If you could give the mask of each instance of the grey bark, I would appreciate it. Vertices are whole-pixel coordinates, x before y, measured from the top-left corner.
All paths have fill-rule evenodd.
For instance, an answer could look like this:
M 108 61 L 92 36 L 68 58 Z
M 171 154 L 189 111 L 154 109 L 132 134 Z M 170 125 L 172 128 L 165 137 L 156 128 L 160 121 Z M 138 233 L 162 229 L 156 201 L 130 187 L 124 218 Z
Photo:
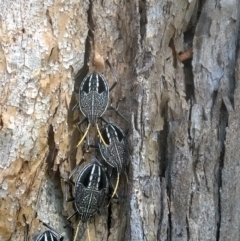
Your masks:
M 125 130 L 129 129 L 128 141 L 130 153 L 128 170 L 128 180 L 121 174 L 117 201 L 113 200 L 109 208 L 103 208 L 100 215 L 93 216 L 89 225 L 91 240 L 173 241 L 182 240 L 197 240 L 232 241 L 240 238 L 239 165 L 240 156 L 238 143 L 240 121 L 239 62 L 239 0 L 204 1 L 190 0 L 169 1 L 165 0 L 131 1 L 55 1 L 19 0 L 15 1 L 0 1 L 0 41 L 0 94 L 1 98 L 0 165 L 0 240 L 24 240 L 25 227 L 24 214 L 30 226 L 29 239 L 44 231 L 42 222 L 46 222 L 64 235 L 64 240 L 72 240 L 74 232 L 70 227 L 64 228 L 67 218 L 74 210 L 72 203 L 65 203 L 65 179 L 82 158 L 84 145 L 75 148 L 81 136 L 76 126 L 77 121 L 83 118 L 82 114 L 71 109 L 77 102 L 77 91 L 82 78 L 90 71 L 97 70 L 102 72 L 112 86 L 114 79 L 110 69 L 102 64 L 102 60 L 108 58 L 117 74 L 119 83 L 111 93 L 111 104 L 115 106 L 120 98 L 119 110 L 131 123 L 127 123 L 115 113 L 108 110 L 103 117 L 119 125 Z M 82 225 L 78 240 L 87 240 L 87 235 Z M 95 131 L 91 130 L 89 141 L 94 144 L 97 140 Z M 72 223 L 75 230 L 79 220 L 73 217 Z M 91 161 L 91 155 L 85 154 L 85 164 Z M 90 151 L 99 158 L 97 151 Z

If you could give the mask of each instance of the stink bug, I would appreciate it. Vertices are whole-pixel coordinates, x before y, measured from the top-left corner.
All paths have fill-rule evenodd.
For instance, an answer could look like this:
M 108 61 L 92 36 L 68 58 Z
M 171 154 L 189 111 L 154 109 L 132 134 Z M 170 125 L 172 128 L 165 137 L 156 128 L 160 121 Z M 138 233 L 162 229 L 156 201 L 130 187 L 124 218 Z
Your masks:
M 76 212 L 67 218 L 67 221 L 78 213 L 80 215 L 80 219 L 82 223 L 86 223 L 93 215 L 99 211 L 103 204 L 106 196 L 108 193 L 109 183 L 108 178 L 104 170 L 99 162 L 96 161 L 87 165 L 82 169 L 80 171 L 77 177 L 75 182 L 71 179 L 74 173 L 78 170 L 78 165 L 70 174 L 68 180 L 74 186 L 75 192 L 75 197 L 73 198 L 67 199 L 67 201 L 74 201 Z M 75 241 L 77 236 L 79 228 L 78 224 L 74 239 Z
M 50 226 L 45 223 L 42 224 L 48 228 L 49 229 L 44 232 L 38 235 L 34 240 L 37 241 L 61 241 L 65 238 L 63 236 Z M 28 234 L 29 228 L 29 224 L 26 223 L 26 230 L 25 234 L 24 241 L 28 241 Z M 25 221 L 26 221 L 25 215 L 24 217 Z
M 117 168 L 117 174 L 118 172 L 116 185 L 113 192 L 112 197 L 115 195 L 118 185 L 119 181 L 119 177 L 122 172 L 125 171 L 125 168 L 128 163 L 128 155 L 127 140 L 126 136 L 122 130 L 121 129 L 121 128 L 114 124 L 106 123 L 108 124 L 103 125 L 100 130 L 102 137 L 107 146 L 102 143 L 101 139 L 100 138 L 99 145 L 99 149 L 102 156 L 107 163 L 114 168 Z
M 77 124 L 80 130 L 80 125 L 86 121 L 88 121 L 88 125 L 86 130 L 82 138 L 79 142 L 77 146 L 79 146 L 82 142 L 86 136 L 88 132 L 91 125 L 95 125 L 97 129 L 98 133 L 101 139 L 101 136 L 97 122 L 98 120 L 103 114 L 106 110 L 108 105 L 109 99 L 109 89 L 108 84 L 104 76 L 99 73 L 95 72 L 88 74 L 83 80 L 80 86 L 79 93 L 79 102 L 78 104 L 81 111 L 85 117 L 83 120 L 82 120 Z
M 86 136 L 89 130 L 91 125 L 95 125 L 101 140 L 106 146 L 106 144 L 101 135 L 97 122 L 105 112 L 108 106 L 109 100 L 109 92 L 116 86 L 117 82 L 117 78 L 115 72 L 114 72 L 110 63 L 107 59 L 106 62 L 109 66 L 113 74 L 115 81 L 113 85 L 112 85 L 110 89 L 107 81 L 103 75 L 99 73 L 95 72 L 88 74 L 83 80 L 80 85 L 79 92 L 79 100 L 78 104 L 74 108 L 78 105 L 80 110 L 86 118 L 77 123 L 79 130 L 81 125 L 86 121 L 88 121 L 88 125 L 86 130 L 83 135 L 83 136 L 77 145 L 78 146 L 80 145 Z

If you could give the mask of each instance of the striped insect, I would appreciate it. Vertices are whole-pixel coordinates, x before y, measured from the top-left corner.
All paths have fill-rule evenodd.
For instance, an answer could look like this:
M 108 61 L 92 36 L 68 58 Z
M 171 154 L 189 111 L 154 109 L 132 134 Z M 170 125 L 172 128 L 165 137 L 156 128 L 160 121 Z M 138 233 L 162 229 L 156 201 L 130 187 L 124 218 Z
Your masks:
M 74 186 L 75 192 L 75 197 L 66 200 L 69 201 L 74 201 L 76 211 L 70 216 L 66 219 L 69 220 L 78 213 L 80 217 L 81 222 L 88 224 L 88 220 L 95 214 L 100 210 L 108 193 L 109 185 L 109 181 L 104 169 L 98 161 L 93 162 L 95 163 L 90 163 L 80 170 L 76 179 L 76 182 L 72 181 L 72 177 L 78 169 L 78 165 L 70 174 L 68 180 Z M 75 241 L 77 237 L 79 229 L 80 223 L 79 221 L 75 235 L 74 240 Z M 88 238 L 89 236 L 89 231 L 87 228 L 88 232 Z
M 61 241 L 65 238 L 63 236 L 50 226 L 48 224 L 44 223 L 42 224 L 48 228 L 49 229 L 38 235 L 34 238 L 34 241 Z M 26 229 L 24 241 L 28 241 L 29 224 L 26 223 Z M 24 218 L 26 221 L 25 215 Z
M 114 124 L 106 123 L 108 124 L 103 125 L 100 130 L 102 137 L 107 145 L 104 145 L 101 139 L 100 138 L 99 145 L 99 149 L 102 156 L 105 161 L 112 167 L 117 169 L 117 181 L 113 192 L 112 197 L 114 196 L 118 187 L 120 174 L 124 172 L 128 163 L 128 148 L 127 140 L 126 136 L 119 126 L 118 126 Z
M 109 88 L 108 83 L 105 78 L 104 76 L 99 73 L 95 72 L 89 74 L 85 77 L 81 83 L 79 90 L 79 103 L 78 103 L 80 110 L 83 114 L 85 118 L 76 124 L 80 130 L 80 126 L 87 120 L 88 124 L 87 128 L 77 146 L 79 146 L 82 142 L 86 136 L 89 130 L 91 125 L 95 125 L 97 129 L 99 135 L 103 142 L 105 142 L 104 141 L 101 136 L 97 122 L 98 122 L 98 120 L 103 114 L 106 110 L 108 106 L 109 98 Z
M 107 59 L 106 62 L 110 68 L 114 77 L 115 81 L 113 85 L 109 88 L 108 82 L 102 74 L 96 72 L 90 73 L 84 78 L 80 85 L 79 92 L 79 102 L 74 108 L 78 106 L 81 111 L 85 117 L 84 119 L 77 123 L 79 130 L 81 130 L 80 126 L 87 121 L 88 125 L 81 139 L 76 146 L 78 146 L 82 143 L 86 136 L 89 130 L 91 125 L 96 126 L 99 136 L 103 143 L 106 144 L 101 135 L 98 125 L 98 119 L 102 119 L 102 116 L 108 107 L 109 101 L 109 93 L 116 85 L 118 81 L 115 73 L 109 61 Z

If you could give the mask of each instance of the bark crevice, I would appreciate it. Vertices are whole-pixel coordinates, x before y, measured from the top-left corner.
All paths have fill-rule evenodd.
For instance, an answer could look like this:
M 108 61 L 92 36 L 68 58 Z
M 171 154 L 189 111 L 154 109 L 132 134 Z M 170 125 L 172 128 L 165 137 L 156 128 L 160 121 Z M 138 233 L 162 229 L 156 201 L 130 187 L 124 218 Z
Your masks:
M 48 144 L 49 148 L 47 157 L 46 158 L 46 162 L 48 165 L 48 169 L 51 170 L 53 169 L 55 159 L 56 159 L 58 153 L 58 149 L 56 148 L 56 144 L 54 138 L 54 133 L 53 126 L 51 125 L 49 126 L 48 135 Z
M 139 0 L 139 6 L 140 22 L 140 42 L 142 46 L 143 44 L 143 42 L 145 38 L 146 34 L 147 17 L 147 13 L 146 10 L 147 12 L 146 0 Z
M 217 203 L 218 201 L 217 210 L 217 215 L 218 219 L 217 222 L 216 237 L 216 241 L 219 241 L 220 239 L 221 219 L 222 212 L 221 207 L 221 200 L 222 180 L 222 171 L 224 167 L 225 151 L 226 131 L 226 129 L 228 126 L 229 113 L 228 112 L 226 106 L 225 107 L 223 100 L 222 103 L 220 110 L 219 123 L 219 140 L 221 144 L 221 148 L 219 164 L 218 165 L 216 175 L 217 195 Z

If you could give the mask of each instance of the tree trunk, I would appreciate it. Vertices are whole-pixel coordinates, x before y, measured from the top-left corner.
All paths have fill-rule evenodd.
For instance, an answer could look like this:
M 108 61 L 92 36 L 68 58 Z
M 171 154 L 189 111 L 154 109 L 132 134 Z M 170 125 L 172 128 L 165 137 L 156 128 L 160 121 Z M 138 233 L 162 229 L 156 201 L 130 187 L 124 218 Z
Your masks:
M 72 109 L 78 103 L 78 91 L 80 83 L 86 74 L 94 70 L 102 72 L 111 87 L 115 80 L 112 72 L 103 61 L 108 58 L 119 80 L 117 85 L 110 94 L 112 107 L 119 103 L 119 112 L 128 119 L 128 123 L 112 111 L 107 110 L 103 116 L 107 120 L 117 124 L 128 132 L 129 152 L 128 178 L 121 174 L 117 200 L 112 200 L 109 207 L 104 206 L 100 213 L 91 218 L 89 225 L 91 240 L 171 241 L 194 240 L 230 241 L 239 239 L 240 235 L 240 188 L 240 149 L 237 141 L 240 137 L 240 98 L 239 81 L 240 77 L 239 32 L 239 0 L 187 0 L 171 1 L 167 0 L 131 1 L 69 1 L 10 0 L 0 2 L 1 9 L 0 56 L 1 95 L 0 170 L 0 240 L 24 240 L 26 222 L 30 225 L 29 240 L 46 229 L 41 222 L 48 224 L 64 235 L 64 240 L 72 240 L 79 220 L 76 216 L 71 219 L 73 228 L 66 226 L 66 218 L 74 212 L 73 203 L 66 203 L 65 182 L 70 172 L 82 160 L 84 144 L 76 148 L 81 135 L 75 124 L 83 118 L 83 114 Z M 100 159 L 99 151 L 90 149 L 84 156 L 84 165 L 90 162 L 93 155 Z M 88 240 L 87 233 L 83 224 L 77 240 Z M 97 143 L 96 133 L 91 129 L 89 140 L 92 145 Z M 113 183 L 117 179 L 113 171 Z

